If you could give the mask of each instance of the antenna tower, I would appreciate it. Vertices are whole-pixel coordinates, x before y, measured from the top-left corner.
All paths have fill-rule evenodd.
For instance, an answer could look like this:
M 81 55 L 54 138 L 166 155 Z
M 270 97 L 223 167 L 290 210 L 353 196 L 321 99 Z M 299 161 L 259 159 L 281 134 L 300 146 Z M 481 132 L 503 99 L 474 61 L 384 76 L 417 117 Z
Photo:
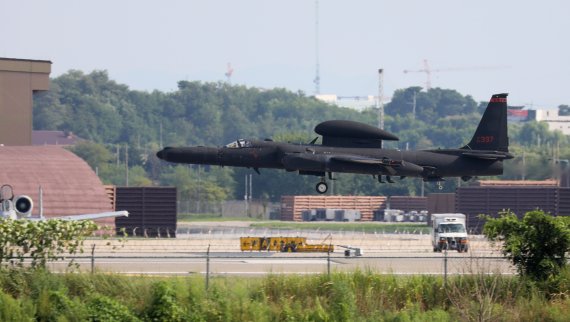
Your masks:
M 383 81 L 384 83 L 383 76 L 383 69 L 378 69 L 378 96 L 377 100 L 378 114 L 378 126 L 380 129 L 384 129 L 384 100 Z

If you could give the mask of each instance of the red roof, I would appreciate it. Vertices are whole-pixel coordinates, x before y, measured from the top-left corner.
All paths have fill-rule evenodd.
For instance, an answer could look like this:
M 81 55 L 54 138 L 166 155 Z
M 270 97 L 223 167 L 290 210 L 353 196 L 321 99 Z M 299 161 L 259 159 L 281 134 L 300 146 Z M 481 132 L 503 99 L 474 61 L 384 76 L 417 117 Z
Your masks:
M 33 216 L 39 215 L 39 185 L 43 191 L 43 212 L 46 217 L 104 212 L 113 210 L 105 189 L 101 181 L 85 161 L 61 147 L 53 146 L 0 146 L 0 184 L 8 184 L 12 186 L 14 195 L 28 195 L 34 200 Z M 114 224 L 114 218 L 110 218 L 103 221 L 105 223 Z

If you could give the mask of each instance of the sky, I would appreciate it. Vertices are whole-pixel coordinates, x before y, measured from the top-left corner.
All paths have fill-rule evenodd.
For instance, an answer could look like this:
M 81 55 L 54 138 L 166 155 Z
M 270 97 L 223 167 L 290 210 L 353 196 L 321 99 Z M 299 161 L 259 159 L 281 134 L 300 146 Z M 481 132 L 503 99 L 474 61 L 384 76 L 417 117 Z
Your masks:
M 0 0 L 0 57 L 48 60 L 53 61 L 51 77 L 56 77 L 72 69 L 88 73 L 94 70 L 107 70 L 111 79 L 137 90 L 174 91 L 179 80 L 211 82 L 226 81 L 227 63 L 233 67 L 231 83 L 262 88 L 282 87 L 312 95 L 316 92 L 314 81 L 318 56 L 320 75 L 320 93 L 347 96 L 378 95 L 378 68 L 384 69 L 384 95 L 389 98 L 395 90 L 415 86 L 426 87 L 426 72 L 402 72 L 423 69 L 425 59 L 430 64 L 432 87 L 454 89 L 479 101 L 487 101 L 493 93 L 509 92 L 509 104 L 538 108 L 555 108 L 561 104 L 570 104 L 570 1 L 556 0 L 535 1 L 505 0 L 500 1 L 414 0 L 387 1 L 381 0 L 319 0 L 318 27 L 315 0 L 202 0 L 159 1 L 137 0 L 109 0 L 87 1 L 65 0 Z

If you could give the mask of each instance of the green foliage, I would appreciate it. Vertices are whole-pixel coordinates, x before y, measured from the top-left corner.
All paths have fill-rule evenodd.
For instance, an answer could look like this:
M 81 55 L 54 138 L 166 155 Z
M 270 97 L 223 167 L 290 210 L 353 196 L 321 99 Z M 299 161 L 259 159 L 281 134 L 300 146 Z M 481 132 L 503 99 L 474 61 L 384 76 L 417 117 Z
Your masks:
M 210 281 L 210 288 L 206 292 L 203 276 L 165 278 L 100 274 L 56 274 L 35 270 L 18 270 L 16 274 L 8 270 L 0 270 L 0 320 L 5 321 L 253 321 L 455 321 L 461 320 L 542 321 L 564 321 L 570 308 L 567 288 L 555 296 L 548 296 L 527 279 L 512 276 L 490 275 L 472 275 L 452 276 L 448 278 L 448 289 L 444 289 L 442 276 L 397 276 L 358 271 L 353 273 L 334 273 L 330 275 L 271 275 L 259 278 L 216 277 Z M 11 291 L 15 282 L 20 290 L 16 295 Z
M 94 169 L 110 162 L 114 158 L 110 151 L 106 149 L 104 145 L 88 141 L 83 141 L 70 148 L 70 150 L 85 161 Z
M 178 181 L 172 175 L 178 167 L 158 160 L 154 154 L 162 147 L 196 145 L 220 146 L 240 138 L 264 139 L 273 138 L 277 141 L 309 143 L 316 136 L 312 129 L 320 122 L 333 119 L 354 120 L 376 125 L 377 110 L 371 108 L 360 112 L 327 104 L 300 92 L 296 93 L 280 88 L 266 90 L 223 83 L 206 83 L 194 81 L 179 81 L 177 90 L 165 93 L 159 91 L 145 92 L 133 90 L 110 79 L 106 71 L 94 71 L 88 74 L 72 70 L 52 80 L 50 91 L 39 94 L 34 100 L 34 129 L 71 131 L 83 138 L 95 142 L 74 148 L 75 152 L 86 160 L 93 169 L 97 169 L 104 184 L 126 185 L 126 164 L 124 149 L 128 146 L 129 185 L 163 184 L 177 186 L 184 196 L 195 201 L 204 200 L 201 191 L 211 190 L 213 202 L 226 199 L 242 199 L 244 194 L 243 181 L 244 175 L 252 173 L 248 168 L 224 169 L 222 176 L 212 175 L 204 189 L 192 191 L 192 186 L 198 187 L 196 174 Z M 463 95 L 454 90 L 437 88 L 422 92 L 419 86 L 396 90 L 390 103 L 386 104 L 385 128 L 401 138 L 396 142 L 384 142 L 386 148 L 409 149 L 425 149 L 439 147 L 455 148 L 464 145 L 471 138 L 487 102 L 476 103 L 470 95 Z M 549 131 L 544 123 L 529 122 L 509 125 L 511 148 L 517 158 L 505 162 L 505 178 L 545 179 L 553 176 L 555 167 L 547 161 L 554 155 L 561 159 L 570 159 L 570 139 L 559 132 Z M 316 178 L 278 170 L 262 169 L 263 176 L 254 175 L 254 199 L 269 199 L 277 202 L 282 195 L 301 194 L 315 194 Z M 334 185 L 334 193 L 358 195 L 419 195 L 421 181 L 409 178 L 389 185 L 378 184 L 371 176 L 340 174 Z M 442 192 L 452 192 L 457 185 L 450 179 Z M 434 183 L 425 184 L 426 193 L 436 190 Z M 416 92 L 416 114 L 412 115 L 412 103 Z M 217 167 L 202 168 L 205 176 Z M 560 105 L 560 113 L 566 113 L 568 105 Z M 523 162 L 522 151 L 526 154 Z
M 503 213 L 499 218 L 487 218 L 483 232 L 490 240 L 502 242 L 503 254 L 509 258 L 517 268 L 520 274 L 538 281 L 543 281 L 556 276 L 567 265 L 566 252 L 570 251 L 570 229 L 566 220 L 554 217 L 540 210 L 527 212 L 521 220 L 512 212 Z
M 185 165 L 179 165 L 167 168 L 160 176 L 160 181 L 162 185 L 172 186 L 176 186 L 179 197 L 179 199 L 184 200 L 190 199 L 195 200 L 200 200 L 212 202 L 217 202 L 226 200 L 233 187 L 234 183 L 229 171 L 225 169 L 213 168 L 208 171 L 204 171 L 204 167 L 193 167 Z M 223 186 L 216 184 L 219 182 L 224 183 Z
M 19 300 L 15 299 L 9 295 L 0 290 L 0 321 L 9 322 L 34 321 L 35 312 L 35 308 L 33 304 L 30 300 Z
M 178 304 L 175 293 L 169 285 L 166 282 L 162 281 L 155 284 L 153 288 L 153 296 L 151 305 L 149 309 L 148 316 L 152 321 L 171 321 L 173 322 L 186 320 L 184 311 Z
M 94 295 L 88 303 L 87 308 L 90 321 L 113 322 L 135 322 L 140 320 L 136 316 L 132 314 L 129 308 L 113 299 L 102 295 Z M 164 320 L 157 320 L 160 321 L 167 321 L 168 319 Z
M 71 299 L 61 290 L 56 291 L 48 289 L 41 289 L 37 301 L 37 306 L 36 319 L 40 321 L 83 321 L 87 320 L 88 312 L 81 302 L 76 299 Z
M 48 261 L 55 261 L 63 258 L 65 254 L 72 255 L 82 251 L 83 242 L 86 237 L 91 235 L 93 231 L 97 229 L 97 225 L 90 221 L 76 221 L 54 220 L 39 221 L 21 220 L 13 220 L 5 219 L 0 221 L 0 258 L 1 264 L 23 265 L 24 259 L 27 257 L 31 258 L 31 266 L 35 268 L 38 267 L 44 267 Z

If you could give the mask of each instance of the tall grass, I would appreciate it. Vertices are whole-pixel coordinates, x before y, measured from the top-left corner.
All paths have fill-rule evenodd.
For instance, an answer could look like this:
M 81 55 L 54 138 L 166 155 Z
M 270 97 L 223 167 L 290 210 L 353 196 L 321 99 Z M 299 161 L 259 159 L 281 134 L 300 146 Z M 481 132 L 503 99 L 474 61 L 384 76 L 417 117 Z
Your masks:
M 260 278 L 217 277 L 212 279 L 207 290 L 203 276 L 175 277 L 152 277 L 97 274 L 53 274 L 43 271 L 15 270 L 0 270 L 0 321 L 7 321 L 194 321 L 442 321 L 473 320 L 536 321 L 540 320 L 565 321 L 570 308 L 568 273 L 549 288 L 517 277 L 496 275 L 469 275 L 450 277 L 445 288 L 441 276 L 404 276 L 382 275 L 369 271 L 359 271 L 352 273 L 335 273 L 330 275 L 270 275 Z

